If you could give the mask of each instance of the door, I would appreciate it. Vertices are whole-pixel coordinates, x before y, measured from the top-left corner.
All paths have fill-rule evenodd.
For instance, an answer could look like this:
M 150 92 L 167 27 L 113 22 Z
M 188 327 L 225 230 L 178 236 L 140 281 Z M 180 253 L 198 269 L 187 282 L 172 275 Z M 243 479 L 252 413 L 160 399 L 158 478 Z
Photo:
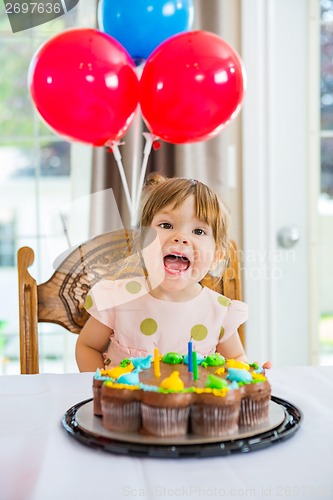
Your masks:
M 316 245 L 316 206 L 319 171 L 317 163 L 310 160 L 315 157 L 317 146 L 317 137 L 310 128 L 311 102 L 308 95 L 315 90 L 309 86 L 309 22 L 308 1 L 298 0 L 242 0 L 242 18 L 243 58 L 248 78 L 248 86 L 243 111 L 243 179 L 244 201 L 244 244 L 243 267 L 245 295 L 250 311 L 246 334 L 249 359 L 271 360 L 275 366 L 292 365 L 304 365 L 318 362 L 318 311 L 315 261 Z

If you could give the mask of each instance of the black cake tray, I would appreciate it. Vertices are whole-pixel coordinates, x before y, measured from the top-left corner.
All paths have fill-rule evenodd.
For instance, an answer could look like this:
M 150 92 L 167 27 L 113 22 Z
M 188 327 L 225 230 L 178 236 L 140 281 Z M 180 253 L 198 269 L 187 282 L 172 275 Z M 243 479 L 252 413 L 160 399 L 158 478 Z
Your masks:
M 297 432 L 303 420 L 303 414 L 301 410 L 291 403 L 275 396 L 271 396 L 272 405 L 277 405 L 282 416 L 276 425 L 256 429 L 249 432 L 244 431 L 230 437 L 202 438 L 196 436 L 194 440 L 191 436 L 186 440 L 171 438 L 155 438 L 139 437 L 133 440 L 131 435 L 110 433 L 105 431 L 100 434 L 88 426 L 82 425 L 80 415 L 92 405 L 92 398 L 78 403 L 67 410 L 61 421 L 63 427 L 72 438 L 84 445 L 93 448 L 116 454 L 140 457 L 167 458 L 200 458 L 218 456 L 225 456 L 236 453 L 245 453 L 266 448 L 290 438 Z M 91 408 L 88 409 L 92 419 L 97 419 L 97 428 L 101 421 L 100 417 L 93 416 Z

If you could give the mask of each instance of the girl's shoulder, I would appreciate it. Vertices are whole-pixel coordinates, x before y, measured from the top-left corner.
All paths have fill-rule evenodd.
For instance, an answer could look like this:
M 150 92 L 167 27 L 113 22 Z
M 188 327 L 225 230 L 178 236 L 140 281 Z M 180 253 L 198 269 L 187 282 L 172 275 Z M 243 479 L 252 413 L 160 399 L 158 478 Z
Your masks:
M 208 287 L 203 287 L 203 291 L 206 297 L 208 297 L 210 301 L 221 306 L 222 306 L 236 310 L 236 309 L 240 311 L 244 311 L 248 309 L 248 305 L 244 302 L 239 300 L 233 299 L 231 299 L 224 295 Z
M 101 280 L 92 287 L 89 294 L 97 305 L 102 309 L 119 306 L 127 303 L 148 294 L 144 277 L 137 277 L 133 278 L 112 280 L 107 279 Z

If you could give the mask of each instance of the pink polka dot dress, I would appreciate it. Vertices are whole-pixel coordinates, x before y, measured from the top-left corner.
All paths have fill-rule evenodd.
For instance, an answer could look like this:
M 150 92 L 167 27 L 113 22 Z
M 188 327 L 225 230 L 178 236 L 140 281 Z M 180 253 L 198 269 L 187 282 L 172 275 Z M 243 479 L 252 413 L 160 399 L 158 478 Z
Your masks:
M 174 302 L 157 299 L 148 293 L 144 278 L 139 277 L 125 280 L 102 280 L 90 290 L 86 300 L 85 307 L 92 316 L 113 330 L 105 358 L 110 359 L 112 365 L 117 365 L 124 358 L 140 356 L 146 356 L 153 353 L 156 346 L 162 354 L 173 351 L 186 355 L 190 339 L 193 344 L 193 349 L 204 356 L 215 352 L 217 344 L 226 341 L 248 317 L 248 306 L 242 301 L 232 300 L 204 286 L 200 293 L 192 299 L 184 302 Z

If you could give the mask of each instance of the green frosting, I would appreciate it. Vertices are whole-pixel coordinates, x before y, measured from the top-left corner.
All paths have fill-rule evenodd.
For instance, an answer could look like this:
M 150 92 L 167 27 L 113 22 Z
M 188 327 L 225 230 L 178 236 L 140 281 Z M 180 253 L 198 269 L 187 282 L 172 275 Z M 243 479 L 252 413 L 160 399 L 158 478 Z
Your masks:
M 222 355 L 218 353 L 216 353 L 208 355 L 202 363 L 203 368 L 204 367 L 211 366 L 223 366 L 225 363 L 225 359 Z
M 259 364 L 256 362 L 254 362 L 250 364 L 251 367 L 255 369 L 255 370 L 259 368 Z
M 119 366 L 124 367 L 125 367 L 131 363 L 131 360 L 127 358 L 123 359 L 120 363 Z
M 162 361 L 165 363 L 172 364 L 179 364 L 183 362 L 183 355 L 180 354 L 175 352 L 169 352 L 162 357 Z
M 250 383 L 253 384 L 259 383 L 263 383 L 264 381 L 261 379 L 252 379 Z
M 228 383 L 226 380 L 216 376 L 212 374 L 209 374 L 207 377 L 205 385 L 206 388 L 217 389 L 221 389 L 225 387 L 228 387 Z

